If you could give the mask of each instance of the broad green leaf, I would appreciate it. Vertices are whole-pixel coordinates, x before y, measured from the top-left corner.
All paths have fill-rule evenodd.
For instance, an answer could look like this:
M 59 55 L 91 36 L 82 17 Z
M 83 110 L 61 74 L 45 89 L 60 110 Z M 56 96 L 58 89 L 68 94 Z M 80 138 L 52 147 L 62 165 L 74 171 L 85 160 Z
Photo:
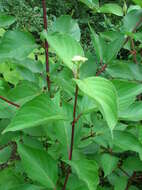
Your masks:
M 40 61 L 36 61 L 32 59 L 28 58 L 25 59 L 20 61 L 19 60 L 15 60 L 11 61 L 12 63 L 17 65 L 17 66 L 26 68 L 32 72 L 33 73 L 42 73 L 43 71 L 43 66 L 41 62 Z
M 1 42 L 0 43 L 0 59 L 7 59 L 11 58 L 21 60 L 27 57 L 37 46 L 33 37 L 30 33 L 18 31 L 7 31 L 2 38 Z
M 119 189 L 124 190 L 125 190 L 127 186 L 127 183 L 128 181 L 126 177 L 118 177 L 116 181 L 115 182 L 114 186 L 114 190 L 121 190 Z
M 133 38 L 137 41 L 138 41 L 142 42 L 142 32 L 138 32 L 134 34 L 133 33 Z
M 78 0 L 88 6 L 90 9 L 97 9 L 99 5 L 99 1 L 97 0 Z
M 11 147 L 7 146 L 9 147 L 3 148 L 5 149 L 0 150 L 0 164 L 6 163 L 10 157 L 11 153 Z
M 106 48 L 106 44 L 104 40 L 98 35 L 94 32 L 92 28 L 90 26 L 91 35 L 94 48 L 96 52 L 97 57 L 101 63 L 104 59 L 104 51 Z
M 113 143 L 124 151 L 133 151 L 139 153 L 139 155 L 142 161 L 142 144 L 140 142 L 135 136 L 128 132 L 122 131 L 114 131 Z
M 116 173 L 112 173 L 109 177 L 108 175 L 108 179 L 111 185 L 114 187 L 113 190 L 125 190 L 127 185 L 128 179 L 129 178 L 125 175 L 120 175 Z
M 48 127 L 47 132 L 47 133 L 50 138 L 54 140 L 58 140 L 62 147 L 63 147 L 62 151 L 63 149 L 62 153 L 63 155 L 63 151 L 65 153 L 65 157 L 67 157 L 66 160 L 68 157 L 68 156 L 70 148 L 70 139 L 71 129 L 70 124 L 69 122 L 59 121 L 58 122 L 51 124 L 52 125 Z M 54 128 L 53 126 L 54 124 Z
M 16 86 L 18 83 L 22 78 L 18 72 L 19 71 L 14 70 L 10 71 L 11 70 L 4 72 L 3 76 L 4 76 L 5 81 L 6 81 Z
M 140 161 L 138 157 L 134 156 L 129 156 L 128 158 L 124 160 L 123 164 L 123 168 L 124 170 L 129 172 L 129 171 L 133 172 L 134 171 L 142 171 L 142 161 Z
M 75 80 L 80 89 L 87 95 L 95 100 L 95 102 L 103 115 L 108 124 L 108 125 L 111 130 L 112 131 L 115 126 L 117 122 L 117 111 L 118 113 L 117 94 L 115 88 L 112 83 L 108 80 L 100 77 L 91 77 L 81 80 Z
M 21 130 L 27 128 L 39 126 L 39 125 L 48 123 L 50 121 L 62 120 L 66 119 L 65 115 L 62 111 L 60 107 L 57 106 L 59 105 L 54 104 L 52 100 L 47 95 L 43 94 L 41 94 L 25 104 L 20 108 L 13 119 L 10 124 L 4 131 L 4 133 L 10 131 L 14 131 Z
M 8 167 L 10 168 L 5 168 L 5 169 L 0 171 L 0 189 L 3 190 L 10 190 L 16 186 L 20 184 L 23 184 L 24 182 L 23 176 L 20 175 L 16 173 L 14 168 Z
M 96 63 L 97 61 L 96 57 L 90 52 L 86 52 L 88 53 L 84 56 L 88 58 L 88 61 L 84 62 L 86 63 L 82 65 L 80 69 L 80 78 L 83 79 L 81 78 L 86 78 L 92 76 L 94 76 L 96 74 L 97 68 L 98 67 Z
M 114 58 L 116 58 L 118 53 L 122 47 L 124 43 L 124 36 L 123 35 L 119 35 L 118 38 L 111 42 L 106 45 L 110 48 L 108 50 L 107 52 L 105 48 L 104 50 L 105 54 L 104 59 L 105 62 L 107 63 L 111 62 Z
M 123 25 L 122 29 L 126 32 L 132 32 L 136 26 L 139 21 L 141 20 L 142 14 L 142 10 L 141 9 L 139 10 L 133 10 L 128 13 L 124 18 L 123 21 Z
M 112 41 L 108 43 L 106 42 L 105 41 L 102 37 L 96 34 L 91 27 L 90 27 L 92 39 L 93 45 L 96 52 L 97 57 L 100 62 L 104 62 L 108 64 L 110 62 L 115 58 L 116 58 L 116 57 L 122 46 L 124 42 L 124 35 L 120 34 L 119 35 L 119 36 Z M 109 47 L 109 51 L 105 50 L 108 48 L 106 47 Z
M 115 40 L 122 36 L 122 32 L 121 34 L 120 31 L 103 31 L 105 32 L 100 32 L 100 36 L 105 40 L 110 42 Z
M 72 168 L 73 170 L 74 168 L 75 172 L 79 178 L 80 180 L 84 181 L 87 186 L 89 190 L 96 190 L 97 186 L 99 183 L 98 168 L 97 164 L 94 160 L 80 159 L 82 160 L 68 161 L 67 162 Z
M 26 172 L 31 179 L 38 182 L 46 187 L 54 189 L 57 181 L 58 172 L 57 169 L 57 165 L 56 161 L 51 158 L 47 153 L 46 151 L 32 148 L 25 145 L 19 144 L 18 145 L 18 152 L 20 155 L 22 162 L 22 164 Z
M 14 189 L 19 190 L 45 190 L 45 187 L 43 187 L 31 184 L 28 184 L 24 183 L 26 184 L 21 184 L 13 187 L 7 190 L 16 190 Z
M 119 107 L 119 111 L 123 110 L 125 109 L 135 101 L 137 94 L 138 96 L 141 92 L 142 94 L 142 84 L 135 82 L 127 81 L 123 80 L 119 80 L 115 79 L 116 80 L 112 80 L 113 83 L 117 91 L 118 95 Z
M 132 0 L 134 3 L 142 7 L 142 1 L 140 0 Z
M 68 181 L 67 186 L 67 190 L 71 190 L 69 189 L 75 190 L 79 190 L 77 189 L 81 190 L 85 190 L 88 189 L 86 185 L 82 180 L 78 179 L 79 178 L 75 175 L 71 174 Z
M 45 34 L 45 36 L 48 42 L 51 47 L 63 62 L 64 64 L 72 70 L 74 70 L 75 66 L 72 61 L 73 57 L 78 55 L 80 56 L 84 56 L 84 53 L 82 48 L 80 44 L 74 39 L 70 36 L 65 34 L 61 34 L 56 33 L 52 34 Z
M 126 61 L 122 61 L 121 59 L 121 61 L 117 60 L 118 61 L 113 61 L 113 63 L 109 65 L 108 66 L 106 70 L 113 78 L 118 78 L 125 79 L 134 80 L 141 81 L 142 79 L 142 67 L 141 65 Z
M 80 41 L 80 37 L 81 35 L 79 26 L 77 22 L 71 18 L 72 17 L 68 15 L 65 15 L 61 16 L 58 18 L 57 19 L 53 24 L 52 29 L 53 32 L 58 32 L 62 34 L 67 34 L 73 37 L 75 40 Z
M 18 109 L 13 106 L 9 106 L 9 104 L 0 99 L 0 116 L 1 120 L 3 118 L 12 118 L 13 117 L 15 112 L 15 111 Z
M 120 119 L 128 121 L 138 121 L 142 120 L 142 102 L 138 101 L 139 102 L 136 102 L 132 104 L 127 108 L 121 111 L 120 110 L 119 117 Z
M 107 65 L 109 66 L 106 68 L 107 73 L 113 77 L 114 78 L 126 79 L 130 79 L 133 80 L 132 72 L 131 71 L 129 67 L 129 64 L 122 62 L 114 62 L 114 64 Z
M 108 13 L 113 14 L 119 16 L 123 16 L 123 12 L 122 7 L 121 8 L 118 4 L 112 3 L 107 3 L 109 4 L 104 4 L 104 5 L 100 7 L 99 11 L 102 13 Z
M 16 19 L 15 18 L 15 17 L 8 15 L 7 15 L 0 13 L 0 28 L 5 27 L 7 27 L 14 23 Z
M 31 100 L 35 97 L 41 94 L 42 92 L 42 90 L 37 86 L 33 83 L 32 82 L 22 81 L 22 83 L 18 84 L 15 88 L 11 88 L 11 89 L 7 91 L 6 95 L 7 99 L 11 100 L 12 101 L 21 105 L 22 105 L 27 102 Z
M 116 157 L 109 154 L 105 154 L 107 153 L 103 154 L 102 154 L 100 158 L 100 160 L 101 158 L 100 163 L 105 175 L 106 176 L 112 173 L 112 172 L 117 166 L 119 159 Z
M 5 29 L 1 28 L 0 29 L 0 37 L 2 37 L 6 31 Z
M 140 190 L 135 186 L 130 186 L 129 190 Z

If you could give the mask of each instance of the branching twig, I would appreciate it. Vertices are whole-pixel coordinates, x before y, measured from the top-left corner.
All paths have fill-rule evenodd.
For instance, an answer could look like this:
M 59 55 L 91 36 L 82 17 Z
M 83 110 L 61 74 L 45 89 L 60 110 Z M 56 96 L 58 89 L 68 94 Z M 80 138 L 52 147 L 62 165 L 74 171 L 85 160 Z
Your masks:
M 17 104 L 1 96 L 0 95 L 0 99 L 1 99 L 6 102 L 18 108 L 21 106 Z
M 91 134 L 87 136 L 82 138 L 81 141 L 83 141 L 95 136 L 95 133 L 91 133 Z
M 103 72 L 104 72 L 107 67 L 107 64 L 104 64 L 101 68 L 96 74 L 96 76 L 98 76 Z
M 96 74 L 96 76 L 98 76 L 103 72 L 104 72 L 107 67 L 107 66 L 105 63 L 101 68 Z M 141 24 L 142 22 L 142 17 L 138 23 L 137 23 L 135 27 L 132 31 L 133 34 Z M 125 40 L 123 46 L 127 44 L 126 43 L 129 41 L 129 35 Z
M 46 73 L 47 77 L 46 77 L 48 88 L 49 93 L 50 91 L 50 83 L 49 68 L 49 63 L 48 48 L 48 43 L 46 39 L 45 42 L 45 49 L 46 63 Z M 42 0 L 43 12 L 44 27 L 44 28 L 47 32 L 47 23 L 46 8 L 46 4 L 45 0 Z

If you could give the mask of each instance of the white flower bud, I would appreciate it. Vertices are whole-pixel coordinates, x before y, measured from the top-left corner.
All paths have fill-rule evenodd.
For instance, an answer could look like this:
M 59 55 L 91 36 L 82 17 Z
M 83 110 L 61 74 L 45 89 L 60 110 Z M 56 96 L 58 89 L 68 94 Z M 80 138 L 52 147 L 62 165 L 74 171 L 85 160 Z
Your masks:
M 82 56 L 77 55 L 73 57 L 72 62 L 82 62 L 83 63 L 87 61 L 88 59 L 86 57 L 82 57 Z

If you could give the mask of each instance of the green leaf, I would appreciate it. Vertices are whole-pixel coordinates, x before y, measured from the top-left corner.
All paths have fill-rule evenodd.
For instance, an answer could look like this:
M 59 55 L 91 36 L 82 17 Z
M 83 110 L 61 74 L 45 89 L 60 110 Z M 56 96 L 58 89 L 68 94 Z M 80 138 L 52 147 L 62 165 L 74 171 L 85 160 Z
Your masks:
M 23 82 L 19 84 L 14 88 L 10 88 L 12 89 L 8 90 L 6 95 L 7 99 L 11 100 L 12 101 L 21 105 L 22 105 L 31 100 L 35 97 L 41 94 L 42 92 L 42 90 L 37 86 L 33 83 L 32 82 L 22 81 Z
M 124 80 L 120 80 L 114 79 L 116 80 L 112 80 L 113 83 L 116 89 L 118 94 L 119 108 L 119 113 L 120 111 L 125 109 L 135 101 L 137 95 L 141 93 L 142 93 L 142 84 L 136 83 L 138 82 L 133 82 Z
M 142 7 L 142 1 L 140 0 L 132 0 L 134 3 Z
M 7 31 L 2 38 L 1 42 L 0 43 L 0 59 L 7 59 L 11 58 L 21 60 L 27 57 L 37 46 L 33 37 L 30 33 L 18 31 Z
M 133 10 L 128 13 L 124 18 L 123 21 L 123 25 L 122 29 L 126 32 L 132 32 L 133 30 L 136 26 L 136 25 L 140 20 L 142 16 L 142 10 L 141 9 L 139 10 Z
M 81 35 L 79 26 L 77 22 L 71 18 L 72 17 L 68 15 L 65 15 L 61 16 L 58 18 L 57 19 L 53 24 L 52 29 L 53 32 L 58 32 L 62 34 L 67 34 L 73 37 L 75 40 L 80 41 L 80 37 Z
M 140 161 L 138 157 L 134 156 L 129 156 L 128 158 L 124 160 L 123 164 L 123 168 L 124 170 L 129 172 L 130 170 L 131 172 L 136 171 L 134 172 L 142 171 L 142 161 Z
M 102 13 L 108 13 L 113 14 L 119 16 L 123 16 L 123 12 L 122 7 L 121 7 L 117 4 L 111 3 L 107 3 L 109 4 L 104 4 L 104 5 L 100 7 L 99 11 Z
M 18 172 L 18 175 L 13 167 L 7 167 L 9 168 L 5 168 L 5 169 L 0 171 L 0 189 L 5 190 L 10 190 L 16 186 L 20 184 L 23 184 L 24 182 L 23 176 L 21 176 Z
M 75 80 L 77 84 L 81 90 L 82 91 L 90 97 L 94 99 L 97 105 L 104 117 L 107 122 L 110 129 L 112 131 L 115 126 L 117 122 L 117 114 L 118 110 L 117 97 L 116 91 L 113 85 L 109 80 L 99 77 L 90 77 L 83 80 Z
M 57 169 L 57 165 L 56 161 L 51 158 L 47 153 L 46 151 L 41 150 L 32 148 L 25 145 L 19 144 L 18 145 L 18 151 L 20 155 L 22 162 L 22 164 L 26 172 L 31 179 L 38 182 L 46 187 L 51 188 L 55 188 L 55 185 L 57 181 L 58 173 Z
M 67 162 L 72 168 L 73 170 L 74 168 L 75 172 L 79 178 L 80 180 L 84 181 L 87 186 L 89 190 L 96 190 L 97 186 L 99 183 L 98 168 L 97 164 L 94 160 L 80 159 L 82 160 L 68 161 Z
M 118 78 L 125 79 L 134 80 L 141 81 L 142 79 L 142 66 L 138 64 L 133 63 L 128 61 L 122 60 L 121 61 L 117 60 L 115 61 L 113 61 L 113 63 L 107 67 L 106 71 L 114 78 Z
M 105 175 L 106 176 L 112 173 L 112 172 L 117 166 L 119 159 L 116 157 L 109 154 L 106 154 L 106 153 L 102 155 L 101 154 L 100 163 Z
M 79 0 L 86 5 L 91 9 L 97 9 L 99 5 L 99 1 L 97 0 Z
M 140 101 L 136 102 L 131 105 L 127 108 L 123 110 L 119 113 L 119 118 L 123 120 L 130 121 L 138 121 L 142 120 L 142 102 L 138 102 Z
M 97 68 L 97 64 L 93 63 L 98 60 L 96 60 L 96 57 L 92 54 L 93 53 L 87 52 L 88 53 L 84 56 L 88 58 L 88 61 L 84 62 L 86 63 L 82 65 L 80 69 L 80 77 L 81 79 L 84 78 L 88 77 L 93 76 L 96 74 Z
M 97 57 L 100 62 L 104 62 L 108 64 L 110 62 L 115 58 L 116 58 L 117 55 L 123 45 L 124 41 L 124 35 L 122 34 L 120 34 L 117 38 L 110 42 L 109 43 L 105 42 L 103 38 L 95 33 L 91 27 L 90 28 L 92 39 L 93 45 L 96 52 Z M 107 47 L 109 47 L 109 51 L 106 51 Z
M 121 176 L 117 177 L 116 181 L 115 179 L 114 190 L 121 190 L 119 189 L 124 190 L 125 190 L 127 186 L 127 181 L 128 181 L 126 177 L 119 177 Z
M 0 28 L 4 27 L 8 27 L 9 26 L 15 22 L 15 17 L 8 15 L 7 15 L 0 13 Z
M 16 108 L 12 106 L 9 106 L 9 104 L 0 99 L 0 116 L 1 120 L 3 118 L 12 118 L 13 115 L 14 117 L 14 113 L 16 110 Z
M 69 178 L 67 185 L 67 190 L 71 190 L 69 189 L 74 190 L 79 190 L 77 189 L 82 190 L 86 190 L 86 187 L 88 189 L 86 185 L 82 180 L 78 179 L 79 178 L 75 175 L 71 174 L 71 176 Z
M 114 131 L 113 143 L 124 151 L 133 151 L 139 153 L 139 155 L 142 161 L 142 145 L 139 141 L 135 136 L 128 132 L 122 131 Z
M 56 105 L 47 95 L 43 94 L 41 94 L 25 104 L 19 109 L 9 126 L 2 132 L 4 133 L 10 131 L 14 131 L 21 130 L 27 128 L 34 127 L 38 126 L 42 124 L 45 124 L 50 121 L 62 120 L 66 119 L 66 118 L 61 109 L 61 108 Z
M 72 70 L 76 67 L 75 66 L 72 61 L 73 57 L 78 55 L 80 56 L 84 56 L 84 53 L 82 48 L 79 43 L 70 36 L 65 34 L 61 34 L 55 33 L 53 34 L 45 34 L 45 36 L 48 42 L 51 47 L 63 62 L 64 64 Z
M 96 52 L 97 57 L 101 63 L 102 60 L 103 62 L 104 56 L 104 51 L 106 48 L 106 44 L 104 40 L 98 35 L 94 32 L 92 28 L 90 26 L 91 35 L 94 48 Z
M 11 153 L 11 147 L 7 146 L 9 147 L 3 148 L 5 149 L 0 150 L 0 164 L 6 163 L 10 157 Z
M 9 189 L 10 190 L 16 190 L 14 189 L 19 190 L 45 190 L 45 188 L 43 187 L 30 184 L 21 184 L 16 186 L 15 186 Z
M 104 49 L 105 54 L 104 59 L 104 60 L 106 63 L 110 63 L 114 58 L 116 58 L 118 53 L 122 47 L 124 43 L 124 36 L 123 35 L 119 35 L 118 38 L 111 42 L 106 45 L 109 47 L 109 51 L 106 51 L 106 49 Z

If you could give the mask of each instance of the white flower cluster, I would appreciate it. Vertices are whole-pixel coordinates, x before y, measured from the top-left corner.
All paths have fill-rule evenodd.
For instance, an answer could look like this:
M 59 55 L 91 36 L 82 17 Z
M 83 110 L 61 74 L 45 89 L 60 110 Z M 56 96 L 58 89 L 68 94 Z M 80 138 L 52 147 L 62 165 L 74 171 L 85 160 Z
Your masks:
M 86 57 L 82 57 L 82 56 L 77 55 L 73 57 L 72 62 L 83 62 L 83 63 L 87 61 L 88 59 Z

